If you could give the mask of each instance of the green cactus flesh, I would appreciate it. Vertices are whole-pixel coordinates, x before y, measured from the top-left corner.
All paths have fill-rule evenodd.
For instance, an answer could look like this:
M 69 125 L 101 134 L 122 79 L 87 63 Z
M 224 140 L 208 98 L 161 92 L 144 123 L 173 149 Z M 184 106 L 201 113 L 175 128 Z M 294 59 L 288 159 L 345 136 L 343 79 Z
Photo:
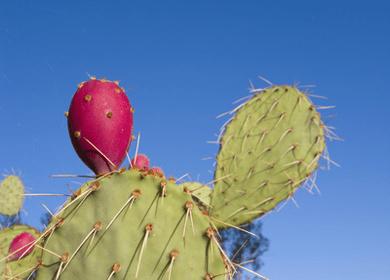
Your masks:
M 185 192 L 174 182 L 159 178 L 147 172 L 131 170 L 122 173 L 117 173 L 87 183 L 70 199 L 56 215 L 56 220 L 50 224 L 45 232 L 45 248 L 51 251 L 44 251 L 42 257 L 43 265 L 37 272 L 37 280 L 50 279 L 83 279 L 207 279 L 207 275 L 219 275 L 225 273 L 225 264 L 222 256 L 209 218 L 197 208 L 190 194 Z
M 5 278 L 4 274 L 6 266 L 6 261 L 0 261 L 0 280 L 6 279 Z M 0 260 L 4 259 L 5 257 L 6 259 L 6 254 L 3 248 L 0 245 Z
M 0 274 L 0 279 L 8 279 L 16 276 L 18 280 L 19 279 L 28 277 L 33 271 L 39 262 L 42 252 L 42 251 L 39 247 L 35 246 L 33 251 L 25 257 L 19 260 L 7 261 L 8 257 L 9 248 L 14 238 L 20 234 L 24 232 L 28 232 L 35 236 L 35 238 L 39 238 L 41 234 L 39 231 L 31 227 L 24 225 L 15 225 L 9 228 L 6 228 L 0 231 Z
M 3 180 L 0 186 L 0 214 L 11 216 L 17 214 L 21 208 L 23 204 L 24 196 L 23 197 L 24 191 L 24 187 L 22 181 L 18 177 L 14 175 L 10 175 Z
M 202 212 L 205 211 L 209 212 L 211 205 L 210 206 L 211 201 L 212 193 L 213 190 L 207 185 L 202 184 L 198 182 L 186 182 L 179 185 L 182 189 L 188 193 L 191 193 L 192 197 L 192 198 L 198 207 Z
M 217 226 L 222 228 L 229 224 L 236 226 L 245 224 L 275 208 L 278 203 L 291 197 L 297 189 L 310 177 L 312 172 L 317 168 L 319 159 L 325 146 L 323 124 L 319 115 L 304 93 L 298 91 L 296 87 L 282 86 L 275 86 L 256 94 L 240 108 L 225 129 L 217 159 L 217 167 L 215 175 L 216 182 L 211 203 L 214 209 L 210 217 L 223 222 Z

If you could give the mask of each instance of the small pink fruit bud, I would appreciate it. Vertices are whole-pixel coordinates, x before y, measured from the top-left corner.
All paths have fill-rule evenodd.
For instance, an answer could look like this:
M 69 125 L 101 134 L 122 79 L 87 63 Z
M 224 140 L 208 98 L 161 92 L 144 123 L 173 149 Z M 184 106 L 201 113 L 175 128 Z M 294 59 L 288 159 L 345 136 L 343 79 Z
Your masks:
M 143 171 L 148 171 L 149 169 L 149 160 L 146 155 L 140 154 L 133 158 L 131 162 L 131 166 L 134 167 L 134 166 Z
M 164 175 L 164 173 L 160 167 L 153 167 L 149 170 L 151 170 L 162 175 Z

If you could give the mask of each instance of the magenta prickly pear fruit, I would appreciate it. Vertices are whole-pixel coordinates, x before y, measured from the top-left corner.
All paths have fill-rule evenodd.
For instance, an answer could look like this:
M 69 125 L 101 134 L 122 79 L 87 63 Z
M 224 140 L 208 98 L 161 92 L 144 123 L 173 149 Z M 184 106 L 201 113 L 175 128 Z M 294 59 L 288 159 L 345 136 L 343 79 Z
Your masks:
M 10 257 L 7 259 L 10 261 L 16 260 L 23 256 L 22 258 L 26 257 L 29 254 L 33 251 L 34 247 L 35 246 L 31 246 L 31 243 L 35 241 L 35 238 L 31 233 L 27 232 L 23 232 L 14 238 L 9 248 L 9 253 Z
M 164 175 L 164 173 L 160 167 L 155 167 L 155 166 L 149 169 L 156 173 L 158 173 L 162 175 Z
M 149 160 L 146 155 L 140 154 L 133 158 L 131 162 L 131 167 L 136 167 L 141 170 L 144 171 L 148 171 L 149 169 Z
M 119 87 L 118 82 L 113 82 L 102 79 L 98 80 L 93 77 L 89 81 L 81 83 L 72 100 L 68 114 L 68 128 L 72 144 L 76 152 L 82 161 L 97 175 L 108 173 L 118 169 L 125 159 L 131 143 L 133 130 L 133 110 L 124 90 Z

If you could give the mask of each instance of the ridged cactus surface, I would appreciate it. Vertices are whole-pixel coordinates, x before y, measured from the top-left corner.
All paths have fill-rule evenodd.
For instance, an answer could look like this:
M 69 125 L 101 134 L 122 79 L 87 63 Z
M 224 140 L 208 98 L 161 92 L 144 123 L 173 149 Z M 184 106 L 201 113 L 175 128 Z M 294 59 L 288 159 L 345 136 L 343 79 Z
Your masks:
M 57 255 L 44 251 L 42 258 L 44 265 L 38 270 L 37 280 L 52 279 L 57 276 L 61 279 L 108 279 L 112 273 L 112 279 L 194 279 L 205 280 L 207 274 L 216 275 L 225 273 L 225 264 L 219 252 L 214 231 L 208 218 L 196 207 L 192 197 L 174 182 L 165 180 L 146 172 L 130 170 L 123 173 L 110 175 L 109 177 L 87 183 L 67 204 L 48 228 L 45 248 L 57 254 Z M 52 227 L 55 223 L 61 224 L 57 227 Z
M 217 167 L 215 175 L 216 182 L 211 203 L 214 208 L 211 217 L 233 225 L 243 225 L 275 208 L 278 203 L 291 197 L 294 193 L 311 175 L 316 168 L 325 146 L 323 125 L 319 115 L 304 93 L 299 91 L 296 87 L 284 86 L 275 86 L 256 94 L 240 108 L 225 129 L 217 159 Z M 218 226 L 225 227 L 226 223 Z

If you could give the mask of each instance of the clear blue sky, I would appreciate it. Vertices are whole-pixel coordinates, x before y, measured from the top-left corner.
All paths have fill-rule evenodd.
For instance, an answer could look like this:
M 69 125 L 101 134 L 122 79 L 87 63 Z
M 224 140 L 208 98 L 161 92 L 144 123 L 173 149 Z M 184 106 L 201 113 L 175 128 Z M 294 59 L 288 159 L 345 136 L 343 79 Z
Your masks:
M 192 179 L 207 182 L 212 181 L 213 162 L 200 160 L 218 152 L 218 146 L 205 142 L 215 140 L 214 134 L 227 119 L 215 119 L 217 115 L 233 108 L 232 102 L 248 94 L 249 78 L 257 88 L 268 86 L 257 77 L 263 76 L 275 84 L 289 84 L 316 85 L 315 93 L 329 99 L 313 99 L 316 104 L 327 106 L 336 105 L 335 109 L 320 111 L 324 115 L 340 114 L 328 123 L 346 142 L 328 141 L 331 158 L 341 166 L 318 172 L 317 184 L 322 194 L 313 196 L 300 189 L 295 197 L 300 209 L 290 202 L 279 212 L 275 212 L 263 219 L 263 235 L 270 239 L 270 249 L 262 258 L 265 264 L 259 272 L 271 280 L 390 279 L 390 208 L 389 135 L 390 21 L 390 5 L 385 1 L 303 1 L 227 0 L 169 1 L 2 1 L 0 13 L 0 173 L 20 173 L 29 193 L 68 193 L 66 182 L 74 188 L 83 180 L 48 178 L 50 174 L 91 174 L 90 170 L 79 160 L 69 141 L 65 115 L 78 83 L 89 78 L 85 73 L 114 80 L 122 79 L 121 86 L 134 89 L 127 93 L 135 110 L 135 134 L 141 133 L 140 152 L 149 155 L 153 165 L 160 166 L 168 174 L 178 177 L 189 172 Z M 64 200 L 50 197 L 29 198 L 25 202 L 22 220 L 38 227 L 44 210 L 39 199 L 53 211 Z M 130 155 L 135 154 L 135 145 L 131 145 Z

